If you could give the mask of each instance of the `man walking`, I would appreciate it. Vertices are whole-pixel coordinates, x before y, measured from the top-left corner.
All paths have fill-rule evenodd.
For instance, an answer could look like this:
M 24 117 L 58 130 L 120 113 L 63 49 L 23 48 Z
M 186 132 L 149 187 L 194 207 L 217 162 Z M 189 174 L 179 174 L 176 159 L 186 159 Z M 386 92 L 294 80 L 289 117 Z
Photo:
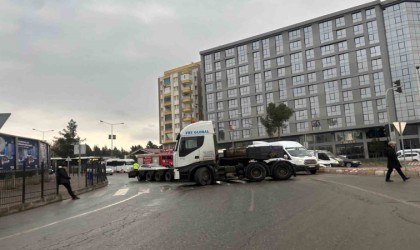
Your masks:
M 70 181 L 71 177 L 68 175 L 66 170 L 62 166 L 58 166 L 57 175 L 57 183 L 63 185 L 67 190 L 69 194 L 72 198 L 74 200 L 80 199 L 79 197 L 75 195 L 71 187 Z
M 391 173 L 392 173 L 394 168 L 405 182 L 407 180 L 410 178 L 405 176 L 403 172 L 401 170 L 401 165 L 398 159 L 395 150 L 396 141 L 389 141 L 388 144 L 388 148 L 387 146 L 385 150 L 385 154 L 387 157 L 387 166 L 388 170 L 386 176 L 386 182 L 394 182 L 390 179 Z

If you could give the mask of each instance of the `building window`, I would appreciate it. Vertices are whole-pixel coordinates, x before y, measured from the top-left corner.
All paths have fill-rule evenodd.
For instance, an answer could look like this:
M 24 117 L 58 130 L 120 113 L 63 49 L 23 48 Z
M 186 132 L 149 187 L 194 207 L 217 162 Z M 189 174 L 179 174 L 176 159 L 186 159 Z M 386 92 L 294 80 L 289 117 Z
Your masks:
M 272 79 L 272 72 L 270 71 L 265 71 L 264 74 L 264 79 L 267 80 Z
M 249 69 L 248 65 L 244 65 L 244 66 L 239 67 L 239 74 L 242 75 L 243 74 L 247 74 L 248 72 L 248 67 Z
M 365 46 L 365 37 L 359 37 L 354 39 L 355 43 L 355 47 L 357 48 L 360 47 Z
M 230 89 L 232 90 L 228 90 L 228 96 L 229 98 L 236 97 L 237 97 L 237 93 L 238 91 L 237 90 L 239 89 Z
M 271 81 L 265 83 L 265 87 L 266 91 L 271 91 L 273 89 L 273 85 Z
M 291 42 L 290 45 L 290 50 L 292 51 L 296 50 L 300 50 L 302 48 L 301 45 L 301 41 L 294 41 L 296 42 Z
M 315 57 L 314 54 L 314 50 L 312 49 L 308 50 L 306 50 L 305 55 L 306 53 L 306 58 L 307 60 L 312 59 Z
M 376 17 L 376 14 L 375 9 L 369 9 L 367 10 L 366 11 L 366 19 L 371 19 Z
M 303 72 L 303 62 L 302 53 L 300 52 L 289 55 L 291 56 L 291 64 L 292 72 L 293 74 Z
M 373 73 L 373 79 L 374 87 L 376 95 L 377 96 L 385 95 L 385 88 L 383 72 L 376 72 L 378 73 Z
M 220 57 L 221 53 L 219 52 L 217 52 L 213 55 L 215 56 L 215 60 L 220 60 Z
M 319 23 L 320 33 L 320 39 L 321 43 L 323 43 L 331 41 L 334 39 L 333 36 L 332 25 L 332 21 L 327 21 L 325 22 Z
M 316 73 L 311 73 L 307 74 L 308 83 L 309 82 L 316 82 Z
M 238 106 L 238 100 L 236 99 L 231 99 L 233 100 L 229 100 L 228 102 L 228 106 L 229 110 L 231 108 L 237 108 Z
M 315 70 L 315 61 L 308 61 L 307 64 L 307 69 L 308 71 Z
M 279 81 L 279 98 L 282 99 L 287 99 L 287 89 L 286 80 L 284 79 L 280 80 Z
M 223 87 L 222 82 L 217 82 L 216 85 L 216 89 L 218 90 L 222 90 L 222 85 Z
M 324 79 L 328 79 L 332 78 L 337 77 L 337 70 L 336 68 L 333 68 L 329 69 L 323 70 L 323 73 Z
M 360 88 L 361 98 L 367 98 L 371 97 L 371 89 L 369 88 L 362 88 L 361 90 Z
M 317 92 L 318 88 L 316 84 L 314 85 L 309 85 L 309 94 L 317 94 L 318 92 L 318 90 Z
M 376 21 L 371 21 L 373 22 L 368 22 L 367 25 L 368 36 L 369 44 L 372 44 L 379 43 L 379 36 L 378 32 L 377 23 Z
M 279 66 L 284 65 L 285 61 L 284 62 L 284 57 L 282 56 L 277 58 L 276 59 L 277 65 Z
M 215 79 L 216 81 L 220 81 L 222 77 L 222 72 L 216 72 L 215 75 L 216 76 Z
M 279 77 L 285 76 L 286 72 L 285 73 L 285 68 L 279 68 L 278 70 L 277 68 L 277 73 Z
M 374 124 L 374 116 L 372 104 L 372 101 L 365 101 L 361 103 L 363 104 L 362 105 L 363 119 L 365 125 Z
M 267 60 L 263 62 L 264 66 L 264 69 L 270 69 L 271 67 L 271 60 Z
M 264 39 L 263 41 L 262 39 L 263 51 L 263 57 L 265 58 L 270 57 L 270 52 L 269 39 Z
M 346 37 L 346 29 L 339 29 L 341 30 L 337 30 L 336 33 L 337 39 L 341 39 Z
M 231 67 L 235 66 L 235 58 L 231 58 L 231 59 L 226 60 L 226 67 Z
M 322 55 L 326 55 L 331 54 L 335 52 L 334 45 L 328 45 L 326 46 L 322 46 L 321 49 L 321 53 Z
M 297 109 L 301 108 L 305 108 L 307 107 L 306 100 L 307 99 L 296 99 L 295 102 L 295 108 Z
M 352 14 L 352 17 L 353 23 L 359 22 L 363 20 L 362 18 L 362 14 L 363 13 L 360 12 Z
M 257 95 L 256 96 L 256 103 L 261 104 L 264 102 L 263 95 L 259 94 Z
M 364 72 L 368 70 L 368 65 L 366 51 L 367 50 L 364 49 L 356 51 L 356 57 L 358 69 L 358 72 Z
M 213 70 L 212 68 L 212 64 L 211 55 L 206 55 L 205 57 L 204 55 L 205 68 L 205 72 L 209 72 Z
M 293 93 L 294 97 L 297 97 L 306 95 L 305 91 L 305 87 L 301 87 L 299 88 L 295 88 L 293 89 Z
M 380 58 L 378 59 L 376 59 L 372 60 L 372 70 L 375 70 L 382 69 L 382 59 Z
M 352 91 L 344 91 L 343 94 L 343 101 L 352 101 L 353 99 Z
M 363 75 L 359 76 L 359 82 L 360 86 L 366 85 L 370 85 L 370 82 L 369 75 Z
M 223 110 L 224 108 L 223 102 L 217 102 L 217 109 L 219 110 Z
M 258 73 L 254 75 L 255 78 L 256 92 L 262 92 L 263 90 L 261 75 L 261 73 Z
M 346 26 L 345 25 L 345 21 L 344 17 L 339 17 L 341 18 L 337 18 L 335 21 L 336 23 L 336 27 Z
M 213 83 L 209 83 L 211 84 L 206 84 L 206 92 L 210 92 L 214 90 L 213 87 L 214 86 Z
M 260 52 L 255 52 L 254 54 L 253 52 L 254 64 L 254 69 L 257 70 L 261 70 L 261 61 Z
M 299 111 L 295 111 L 295 118 L 297 121 L 302 120 L 308 119 L 307 110 L 297 110 Z
M 227 70 L 227 80 L 228 88 L 236 86 L 237 82 L 236 81 L 236 69 L 231 69 Z
M 223 92 L 217 92 L 217 100 L 219 100 L 223 99 Z
M 246 45 L 242 45 L 244 46 L 239 46 L 238 49 L 238 63 L 241 64 L 246 63 L 248 62 L 247 53 L 247 49 Z
M 312 118 L 320 117 L 319 116 L 319 103 L 318 96 L 314 96 L 316 97 L 311 97 L 309 98 L 311 110 L 311 114 Z
M 304 75 L 300 75 L 292 77 L 292 81 L 293 85 L 296 85 L 304 83 Z
M 215 70 L 220 70 L 221 68 L 221 62 L 216 62 L 215 65 Z
M 270 103 L 274 103 L 274 98 L 273 93 L 267 93 L 266 96 L 266 101 L 267 105 Z
M 344 54 L 339 55 L 340 65 L 340 72 L 341 76 L 349 75 L 350 73 L 350 65 L 349 60 L 348 53 Z
M 260 45 L 259 41 L 255 41 L 257 42 L 253 42 L 252 45 L 252 49 L 254 50 L 258 50 L 260 46 L 258 45 Z
M 282 35 L 278 35 L 274 37 L 276 38 L 275 39 L 276 53 L 278 54 L 282 54 L 284 52 L 283 43 L 283 39 Z
M 331 66 L 335 66 L 336 65 L 335 56 L 330 56 L 332 57 L 327 57 L 322 59 L 322 63 L 324 68 L 327 67 Z
M 344 51 L 348 49 L 347 41 L 342 41 L 344 42 L 341 42 L 337 44 L 338 48 L 338 51 Z
M 304 28 L 304 38 L 305 46 L 308 47 L 313 46 L 313 36 L 312 27 L 308 27 Z
M 360 25 L 357 25 L 353 27 L 354 35 L 364 34 L 363 33 L 363 24 L 358 24 Z
M 249 76 L 243 76 L 239 78 L 239 81 L 240 85 L 244 85 L 249 84 Z
M 290 31 L 289 34 L 289 40 L 297 39 L 300 38 L 300 30 L 293 30 L 295 31 Z
M 339 105 L 335 105 L 333 106 L 327 106 L 327 116 L 336 116 L 341 115 L 341 110 Z
M 225 53 L 226 57 L 233 56 L 234 56 L 234 50 L 232 47 L 231 49 L 225 50 Z
M 342 78 L 341 83 L 343 89 L 350 88 L 351 88 L 351 78 L 345 78 L 347 79 L 343 79 Z
M 371 57 L 373 57 L 380 56 L 381 54 L 380 48 L 379 46 L 375 46 L 370 48 Z

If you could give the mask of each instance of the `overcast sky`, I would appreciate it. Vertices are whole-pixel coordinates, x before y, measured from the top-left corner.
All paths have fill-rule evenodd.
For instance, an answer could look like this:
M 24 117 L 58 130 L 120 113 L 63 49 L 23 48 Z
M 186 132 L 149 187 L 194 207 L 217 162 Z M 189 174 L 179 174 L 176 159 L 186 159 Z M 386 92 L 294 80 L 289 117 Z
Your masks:
M 0 0 L 0 113 L 13 113 L 0 132 L 42 140 L 42 133 L 31 129 L 56 131 L 45 133 L 45 139 L 51 142 L 72 118 L 78 123 L 77 133 L 91 146 L 111 147 L 107 136 L 112 126 L 98 122 L 102 120 L 112 123 L 124 122 L 124 125 L 114 126 L 114 132 L 117 136 L 114 146 L 128 150 L 133 145 L 145 145 L 150 140 L 159 146 L 158 79 L 165 71 L 200 60 L 199 52 L 208 49 L 358 5 L 371 2 L 367 0 L 347 0 L 341 1 L 317 0 L 153 0 L 148 1 L 136 0 Z

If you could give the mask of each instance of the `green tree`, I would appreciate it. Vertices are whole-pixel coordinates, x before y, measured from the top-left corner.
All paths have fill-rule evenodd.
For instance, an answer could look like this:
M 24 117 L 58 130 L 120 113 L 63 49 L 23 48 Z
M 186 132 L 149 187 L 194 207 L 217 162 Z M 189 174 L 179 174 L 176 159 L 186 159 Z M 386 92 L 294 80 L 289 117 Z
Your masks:
M 273 103 L 269 103 L 266 110 L 267 113 L 265 118 L 261 116 L 261 122 L 266 129 L 267 134 L 271 137 L 272 137 L 276 132 L 279 139 L 280 139 L 281 135 L 281 129 L 285 127 L 285 122 L 293 115 L 294 111 L 290 108 L 285 105 L 286 104 L 281 103 L 277 106 Z
M 151 149 L 155 149 L 160 148 L 151 141 L 149 141 L 146 146 L 146 148 Z
M 62 137 L 54 137 L 55 140 L 54 140 L 52 148 L 53 156 L 56 156 L 64 158 L 68 156 L 73 157 L 74 157 L 74 144 L 75 144 L 80 141 L 80 137 L 77 134 L 77 125 L 76 123 L 72 118 L 68 123 L 67 127 L 58 133 Z

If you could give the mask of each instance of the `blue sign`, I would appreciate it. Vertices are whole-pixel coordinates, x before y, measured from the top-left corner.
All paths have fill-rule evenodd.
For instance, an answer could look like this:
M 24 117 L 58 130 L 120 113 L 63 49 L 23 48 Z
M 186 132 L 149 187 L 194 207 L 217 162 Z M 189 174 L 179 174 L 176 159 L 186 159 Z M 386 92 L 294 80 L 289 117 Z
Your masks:
M 0 134 L 0 170 L 11 170 L 15 169 L 15 159 L 16 155 L 15 148 L 15 137 Z

